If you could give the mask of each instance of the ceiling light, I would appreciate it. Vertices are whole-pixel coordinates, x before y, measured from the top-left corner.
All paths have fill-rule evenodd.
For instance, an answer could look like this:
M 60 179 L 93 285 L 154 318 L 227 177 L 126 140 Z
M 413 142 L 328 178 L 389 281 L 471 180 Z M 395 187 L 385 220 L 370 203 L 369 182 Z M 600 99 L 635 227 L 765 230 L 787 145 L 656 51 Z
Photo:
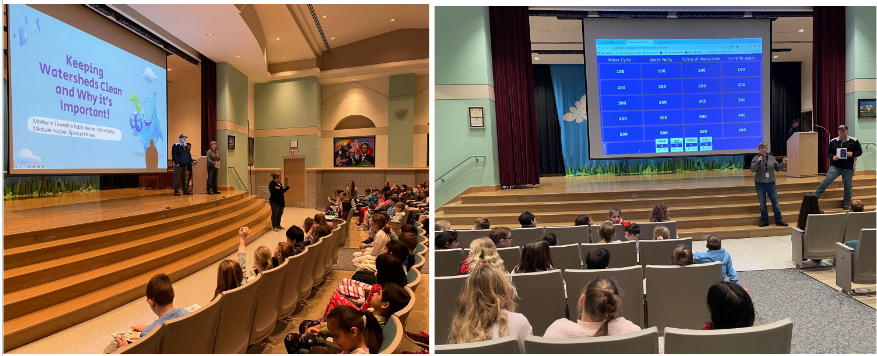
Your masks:
M 797 32 L 802 33 L 806 30 L 802 28 L 802 29 L 797 30 L 799 31 Z
M 534 57 L 534 60 L 538 60 L 537 61 L 541 59 L 540 57 Z
M 773 57 L 774 59 L 778 58 L 778 55 L 774 55 Z
M 277 41 L 282 40 L 280 39 L 282 38 L 278 37 L 274 39 Z
M 333 40 L 337 37 L 331 37 L 330 40 Z
M 172 71 L 172 68 L 169 68 L 166 70 L 171 71 Z
M 242 56 L 238 55 L 236 56 L 235 57 L 235 58 L 239 58 Z
M 212 36 L 215 34 L 211 33 L 207 33 L 207 36 Z
M 282 59 L 286 59 L 288 58 L 284 56 L 283 58 L 282 56 Z
M 351 81 L 355 81 L 355 79 L 353 78 L 350 79 Z
M 391 21 L 392 22 L 393 22 L 397 19 L 393 18 L 389 20 Z
M 323 15 L 322 18 L 325 19 L 329 16 L 327 15 Z

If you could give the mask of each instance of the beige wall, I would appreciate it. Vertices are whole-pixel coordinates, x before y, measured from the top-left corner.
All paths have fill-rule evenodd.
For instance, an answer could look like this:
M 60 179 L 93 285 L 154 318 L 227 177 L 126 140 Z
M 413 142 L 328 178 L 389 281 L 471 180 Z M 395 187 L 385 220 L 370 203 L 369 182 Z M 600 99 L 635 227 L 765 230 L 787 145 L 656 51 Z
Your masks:
M 415 127 L 413 145 L 414 154 L 413 165 L 416 167 L 424 167 L 428 166 L 428 161 L 426 156 L 427 146 L 427 141 L 429 118 L 429 106 L 430 102 L 429 97 L 430 92 L 429 87 L 429 75 L 415 76 L 414 123 Z M 424 128 L 419 128 L 422 126 L 428 126 Z
M 322 85 L 322 106 L 321 167 L 333 167 L 333 137 L 375 136 L 375 148 L 376 152 L 375 163 L 376 167 L 387 167 L 388 147 L 387 131 L 389 100 L 389 77 L 383 77 L 359 82 Z M 358 129 L 334 130 L 335 126 L 343 119 L 352 115 L 359 115 L 364 116 L 372 120 L 376 127 L 371 129 Z
M 323 52 L 321 70 L 327 70 L 396 62 L 429 58 L 429 29 L 400 29 L 345 45 Z
M 167 89 L 168 97 L 173 99 L 168 101 L 168 127 L 167 152 L 171 153 L 171 146 L 178 141 L 178 136 L 182 133 L 188 135 L 187 143 L 192 143 L 192 156 L 196 158 L 202 155 L 207 148 L 201 148 L 201 75 L 200 69 L 188 73 L 168 84 Z

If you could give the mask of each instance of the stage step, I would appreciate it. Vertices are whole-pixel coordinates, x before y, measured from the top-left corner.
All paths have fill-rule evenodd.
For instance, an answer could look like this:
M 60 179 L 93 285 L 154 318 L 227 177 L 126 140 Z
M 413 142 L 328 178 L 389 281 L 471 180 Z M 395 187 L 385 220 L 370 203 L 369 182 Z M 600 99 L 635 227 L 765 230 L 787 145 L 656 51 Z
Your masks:
M 245 193 L 233 199 L 224 199 L 201 204 L 201 208 L 156 219 L 147 219 L 138 225 L 108 229 L 82 236 L 70 236 L 63 240 L 9 249 L 5 253 L 31 262 L 33 257 L 17 257 L 32 254 L 39 255 L 43 247 L 57 257 L 50 260 L 42 259 L 37 263 L 7 269 L 4 274 L 4 351 L 9 351 L 97 316 L 134 300 L 142 298 L 147 281 L 156 273 L 167 273 L 173 281 L 177 281 L 234 253 L 238 246 L 237 231 L 240 226 L 249 226 L 252 232 L 248 239 L 248 243 L 260 237 L 270 226 L 270 208 L 265 201 Z M 129 238 L 123 233 L 138 234 L 144 230 L 160 232 Z M 115 244 L 106 245 L 103 240 L 115 240 Z M 63 254 L 64 246 L 71 246 L 67 254 Z M 91 243 L 98 243 L 93 249 L 87 247 Z

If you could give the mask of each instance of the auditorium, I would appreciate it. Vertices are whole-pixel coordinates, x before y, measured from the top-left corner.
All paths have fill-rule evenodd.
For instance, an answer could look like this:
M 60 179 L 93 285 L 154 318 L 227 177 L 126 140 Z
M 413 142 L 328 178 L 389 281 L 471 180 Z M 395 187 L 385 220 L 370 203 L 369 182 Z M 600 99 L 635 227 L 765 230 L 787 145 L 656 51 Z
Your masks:
M 3 119 L 3 352 L 14 354 L 62 354 L 405 353 L 428 353 L 430 332 L 428 235 L 429 231 L 430 10 L 427 4 L 142 4 L 114 5 L 92 4 L 32 5 L 4 4 Z
M 605 4 L 586 6 L 435 7 L 435 93 L 434 252 L 435 353 L 503 354 L 716 353 L 875 354 L 875 251 L 877 188 L 874 106 L 876 40 L 875 6 L 622 6 Z

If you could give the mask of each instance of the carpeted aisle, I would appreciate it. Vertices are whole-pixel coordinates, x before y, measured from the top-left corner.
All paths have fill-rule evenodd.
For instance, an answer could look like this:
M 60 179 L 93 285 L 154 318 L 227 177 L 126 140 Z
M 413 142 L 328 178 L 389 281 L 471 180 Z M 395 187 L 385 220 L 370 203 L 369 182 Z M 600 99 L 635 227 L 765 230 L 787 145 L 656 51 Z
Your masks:
M 774 270 L 748 271 L 737 272 L 740 284 L 749 288 L 756 310 L 756 325 L 763 325 L 789 317 L 794 325 L 791 352 L 813 354 L 829 353 L 860 354 L 875 354 L 877 350 L 875 346 L 875 313 L 873 309 L 794 269 L 778 269 Z

